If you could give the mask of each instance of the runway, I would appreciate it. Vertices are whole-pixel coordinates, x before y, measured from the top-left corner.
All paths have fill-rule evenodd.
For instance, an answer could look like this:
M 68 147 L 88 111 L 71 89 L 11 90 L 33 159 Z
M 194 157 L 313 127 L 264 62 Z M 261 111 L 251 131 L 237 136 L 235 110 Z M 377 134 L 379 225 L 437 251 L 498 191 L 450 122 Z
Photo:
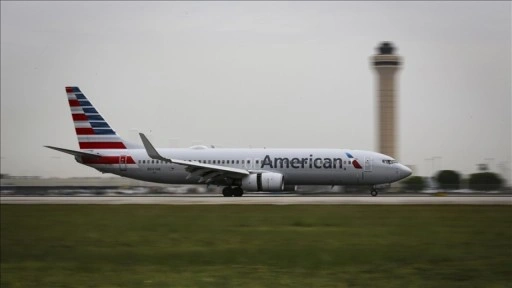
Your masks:
M 238 197 L 206 196 L 200 195 L 194 196 L 186 195 L 180 196 L 78 196 L 71 197 L 67 196 L 48 197 L 50 196 L 4 196 L 0 197 L 0 204 L 102 204 L 111 205 L 134 204 L 187 205 L 512 205 L 512 196 L 454 196 L 446 197 L 424 196 L 389 196 L 381 197 L 359 196 L 320 196 L 316 197 L 292 196 L 250 196 Z

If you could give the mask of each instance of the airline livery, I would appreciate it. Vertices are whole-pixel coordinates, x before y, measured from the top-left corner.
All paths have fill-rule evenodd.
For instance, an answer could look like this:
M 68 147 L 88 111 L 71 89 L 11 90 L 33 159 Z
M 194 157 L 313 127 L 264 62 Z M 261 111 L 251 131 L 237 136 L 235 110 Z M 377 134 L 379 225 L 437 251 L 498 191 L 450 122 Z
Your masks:
M 377 186 L 398 181 L 411 175 L 411 170 L 391 157 L 370 151 L 339 149 L 295 149 L 215 148 L 204 146 L 195 146 L 188 148 L 155 148 L 144 134 L 140 134 L 143 145 L 135 144 L 124 140 L 116 133 L 85 96 L 78 87 L 65 87 L 80 150 L 72 150 L 50 146 L 46 147 L 75 156 L 77 162 L 94 168 L 103 173 L 111 173 L 130 178 L 146 181 L 173 184 L 201 184 L 223 186 L 223 195 L 227 197 L 243 195 L 244 191 L 294 191 L 297 185 L 366 185 L 371 187 L 371 196 L 377 196 Z

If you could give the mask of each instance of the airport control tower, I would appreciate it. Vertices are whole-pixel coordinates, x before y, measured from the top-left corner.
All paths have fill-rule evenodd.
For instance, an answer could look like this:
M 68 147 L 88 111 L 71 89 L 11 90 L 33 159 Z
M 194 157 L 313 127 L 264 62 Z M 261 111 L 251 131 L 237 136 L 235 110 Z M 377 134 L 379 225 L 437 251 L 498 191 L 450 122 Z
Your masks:
M 395 75 L 402 65 L 402 61 L 401 57 L 395 54 L 395 48 L 391 42 L 382 42 L 377 48 L 377 54 L 371 57 L 371 65 L 377 73 L 377 79 L 378 127 L 378 136 L 379 142 L 378 146 L 379 152 L 392 157 L 397 158 L 397 139 L 398 133 L 396 125 L 398 121 L 396 111 L 397 106 L 396 83 Z

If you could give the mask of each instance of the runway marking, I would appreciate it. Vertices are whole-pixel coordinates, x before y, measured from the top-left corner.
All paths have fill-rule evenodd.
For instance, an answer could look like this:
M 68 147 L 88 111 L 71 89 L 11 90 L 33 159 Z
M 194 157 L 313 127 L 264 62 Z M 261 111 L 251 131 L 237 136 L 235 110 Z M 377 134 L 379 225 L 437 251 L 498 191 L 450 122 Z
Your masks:
M 512 196 L 474 196 L 436 197 L 431 196 L 401 197 L 367 197 L 369 196 L 355 197 L 350 196 L 336 197 L 329 196 L 309 197 L 297 196 L 293 197 L 277 196 L 235 197 L 209 196 L 204 197 L 198 196 L 143 196 L 139 197 L 111 196 L 80 196 L 76 197 L 60 196 L 61 197 L 39 196 L 35 197 L 31 196 L 2 196 L 0 199 L 0 204 L 104 204 L 108 205 L 131 204 L 192 205 L 284 205 L 391 205 L 512 205 Z

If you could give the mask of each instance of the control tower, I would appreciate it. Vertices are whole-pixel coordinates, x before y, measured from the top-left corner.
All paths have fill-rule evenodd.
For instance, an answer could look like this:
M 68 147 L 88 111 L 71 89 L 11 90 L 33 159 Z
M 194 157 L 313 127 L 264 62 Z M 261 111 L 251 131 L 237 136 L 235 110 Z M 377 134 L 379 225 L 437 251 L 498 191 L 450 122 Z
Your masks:
M 397 158 L 397 139 L 398 133 L 396 125 L 397 121 L 397 117 L 396 110 L 397 106 L 396 84 L 395 75 L 402 65 L 402 58 L 394 53 L 396 48 L 389 42 L 382 42 L 377 48 L 377 54 L 370 58 L 371 65 L 377 73 L 377 99 L 378 109 L 378 136 L 379 140 L 378 149 L 379 152 L 392 157 Z

